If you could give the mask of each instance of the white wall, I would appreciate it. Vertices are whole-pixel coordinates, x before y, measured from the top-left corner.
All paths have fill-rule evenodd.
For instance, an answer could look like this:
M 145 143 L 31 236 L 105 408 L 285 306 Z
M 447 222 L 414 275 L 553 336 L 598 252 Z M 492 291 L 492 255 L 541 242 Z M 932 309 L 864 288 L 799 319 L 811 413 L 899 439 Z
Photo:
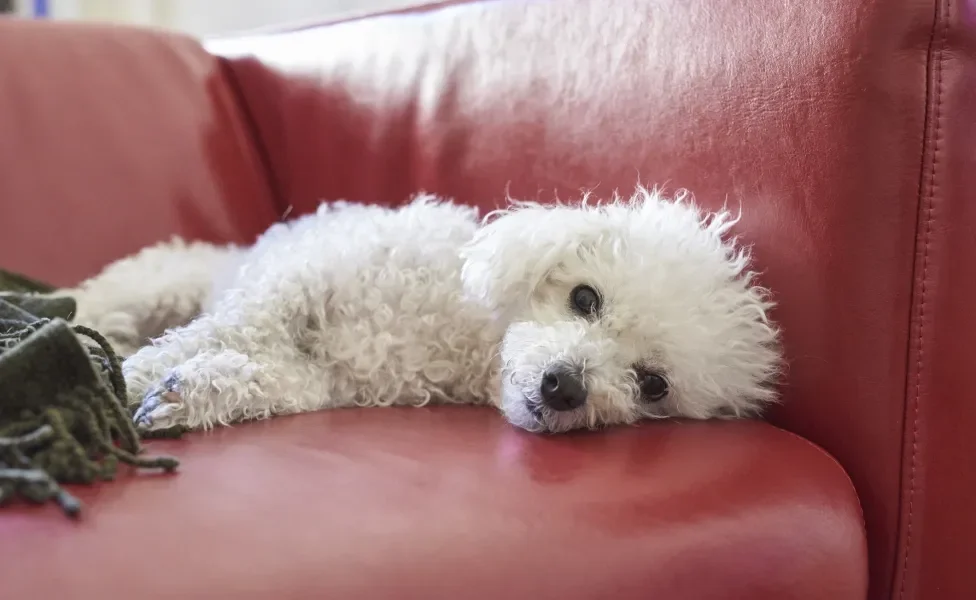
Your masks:
M 193 35 L 204 36 L 316 19 L 346 13 L 397 8 L 419 4 L 422 0 L 49 0 L 52 18 L 108 21 L 160 26 L 179 30 Z

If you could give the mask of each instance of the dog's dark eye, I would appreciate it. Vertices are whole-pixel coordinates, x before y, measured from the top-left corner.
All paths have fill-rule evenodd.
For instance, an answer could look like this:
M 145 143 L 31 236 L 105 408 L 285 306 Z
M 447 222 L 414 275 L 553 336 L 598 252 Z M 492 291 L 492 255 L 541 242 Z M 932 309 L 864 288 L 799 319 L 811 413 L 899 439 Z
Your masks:
M 669 386 L 667 382 L 662 376 L 652 373 L 645 373 L 640 375 L 640 387 L 642 396 L 646 401 L 655 402 L 661 400 L 668 394 Z
M 570 298 L 571 307 L 580 315 L 588 317 L 595 316 L 600 311 L 600 299 L 599 295 L 592 287 L 585 285 L 578 285 L 571 291 Z

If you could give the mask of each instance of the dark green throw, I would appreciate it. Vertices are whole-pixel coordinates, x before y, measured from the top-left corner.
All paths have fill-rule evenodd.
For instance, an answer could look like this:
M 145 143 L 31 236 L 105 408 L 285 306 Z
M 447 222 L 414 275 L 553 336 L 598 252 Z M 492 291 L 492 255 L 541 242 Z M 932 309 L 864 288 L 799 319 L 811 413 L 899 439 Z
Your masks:
M 78 501 L 59 485 L 71 483 L 87 484 L 114 478 L 119 461 L 138 467 L 174 470 L 179 462 L 169 457 L 145 458 L 126 403 L 127 394 L 119 360 L 108 341 L 96 331 L 70 323 L 76 305 L 72 298 L 52 294 L 53 288 L 25 277 L 0 270 L 0 506 L 17 497 L 38 503 L 55 500 L 69 516 L 76 516 L 81 508 Z

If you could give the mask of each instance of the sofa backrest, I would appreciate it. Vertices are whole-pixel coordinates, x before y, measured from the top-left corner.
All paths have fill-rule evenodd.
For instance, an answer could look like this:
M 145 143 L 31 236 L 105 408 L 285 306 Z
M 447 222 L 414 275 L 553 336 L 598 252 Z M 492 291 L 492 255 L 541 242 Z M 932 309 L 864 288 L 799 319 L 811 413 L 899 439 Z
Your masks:
M 0 19 L 0 265 L 66 286 L 92 274 L 109 261 L 174 234 L 217 241 L 249 241 L 276 217 L 266 172 L 250 138 L 251 134 L 219 63 L 194 40 L 176 35 L 118 27 Z
M 964 201 L 976 154 L 961 152 L 974 127 L 972 53 L 965 8 L 951 1 L 714 2 L 707 0 L 570 0 L 480 2 L 420 9 L 383 17 L 214 41 L 207 47 L 226 58 L 272 168 L 275 194 L 301 213 L 326 197 L 396 204 L 420 188 L 488 208 L 504 203 L 506 193 L 521 199 L 571 198 L 585 188 L 603 196 L 641 182 L 691 189 L 703 205 L 743 207 L 738 233 L 754 247 L 757 263 L 778 301 L 790 366 L 782 406 L 770 414 L 773 422 L 824 446 L 848 469 L 861 497 L 871 542 L 872 598 L 961 598 L 973 585 L 967 562 L 976 547 L 976 519 L 966 505 L 975 496 L 976 474 L 953 461 L 976 454 L 969 428 L 976 425 L 976 407 L 964 384 L 976 345 L 976 323 L 965 306 L 975 293 L 976 203 Z

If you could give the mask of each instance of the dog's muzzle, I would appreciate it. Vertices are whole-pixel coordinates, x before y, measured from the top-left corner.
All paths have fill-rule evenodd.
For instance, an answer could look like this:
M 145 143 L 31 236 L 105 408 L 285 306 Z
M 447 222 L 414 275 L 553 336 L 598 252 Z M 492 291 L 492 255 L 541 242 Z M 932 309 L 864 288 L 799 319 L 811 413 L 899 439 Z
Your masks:
M 582 378 L 579 373 L 563 365 L 556 365 L 547 370 L 543 375 L 540 386 L 540 395 L 545 406 L 557 412 L 562 412 L 577 409 L 585 404 L 588 393 Z

